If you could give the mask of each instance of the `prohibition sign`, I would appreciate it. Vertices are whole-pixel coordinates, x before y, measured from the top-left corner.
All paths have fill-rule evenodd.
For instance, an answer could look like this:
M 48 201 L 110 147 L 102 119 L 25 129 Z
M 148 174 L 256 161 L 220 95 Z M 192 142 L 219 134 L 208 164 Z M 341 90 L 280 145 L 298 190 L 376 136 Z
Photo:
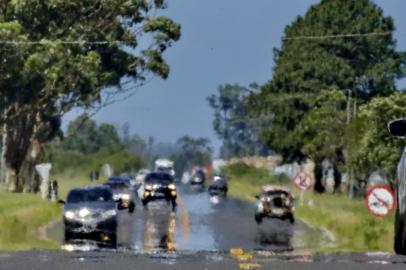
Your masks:
M 311 176 L 303 172 L 299 172 L 294 178 L 294 183 L 297 188 L 301 190 L 310 190 L 313 185 L 313 180 Z
M 376 185 L 369 189 L 366 195 L 365 199 L 369 212 L 373 215 L 379 217 L 384 217 L 391 213 L 396 207 L 396 202 L 394 193 L 390 186 L 386 184 L 382 184 L 380 185 Z

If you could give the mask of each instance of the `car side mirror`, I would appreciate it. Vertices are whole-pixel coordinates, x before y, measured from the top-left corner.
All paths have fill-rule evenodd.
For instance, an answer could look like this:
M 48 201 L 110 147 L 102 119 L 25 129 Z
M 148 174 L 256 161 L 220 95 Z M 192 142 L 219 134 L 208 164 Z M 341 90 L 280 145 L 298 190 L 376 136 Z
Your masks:
M 406 136 L 406 118 L 401 119 L 395 120 L 389 123 L 388 126 L 389 131 L 392 136 L 400 138 L 405 138 Z
M 56 202 L 59 204 L 63 204 L 63 205 L 67 203 L 63 200 L 60 199 Z

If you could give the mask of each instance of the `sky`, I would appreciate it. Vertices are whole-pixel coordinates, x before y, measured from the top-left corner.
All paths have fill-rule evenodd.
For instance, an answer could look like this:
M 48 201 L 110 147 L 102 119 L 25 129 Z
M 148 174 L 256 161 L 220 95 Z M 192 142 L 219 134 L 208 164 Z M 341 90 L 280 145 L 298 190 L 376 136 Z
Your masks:
M 236 83 L 247 86 L 254 81 L 261 85 L 272 78 L 273 48 L 279 47 L 285 26 L 289 24 L 299 15 L 303 15 L 311 5 L 319 2 L 319 0 L 168 0 L 168 9 L 163 12 L 182 25 L 182 36 L 180 41 L 176 43 L 164 55 L 171 68 L 170 77 L 166 80 L 156 78 L 138 90 L 134 96 L 104 108 L 95 115 L 94 119 L 99 122 L 107 122 L 119 125 L 129 122 L 131 133 L 136 133 L 144 137 L 153 136 L 159 142 L 174 142 L 180 137 L 184 135 L 210 138 L 215 149 L 221 145 L 212 128 L 213 112 L 209 107 L 206 98 L 217 91 L 219 85 L 227 83 Z M 395 37 L 398 41 L 398 50 L 406 50 L 406 0 L 374 0 L 384 11 L 385 15 L 394 17 L 396 29 Z M 75 110 L 64 117 L 64 125 L 78 115 L 79 111 Z M 401 85 L 406 85 L 404 80 Z

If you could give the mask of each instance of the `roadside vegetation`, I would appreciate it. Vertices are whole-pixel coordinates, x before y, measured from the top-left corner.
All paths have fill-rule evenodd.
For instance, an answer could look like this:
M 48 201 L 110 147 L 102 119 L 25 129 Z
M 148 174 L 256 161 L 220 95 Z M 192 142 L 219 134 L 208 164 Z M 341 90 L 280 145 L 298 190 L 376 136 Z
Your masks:
M 281 185 L 288 186 L 296 196 L 296 209 L 295 214 L 298 219 L 302 220 L 312 227 L 326 229 L 333 233 L 336 239 L 335 247 L 321 247 L 315 250 L 328 252 L 341 251 L 384 251 L 393 252 L 393 224 L 394 216 L 393 214 L 385 218 L 377 218 L 368 213 L 368 211 L 362 198 L 355 199 L 351 199 L 343 195 L 320 194 L 310 191 L 305 193 L 303 206 L 299 200 L 299 193 L 293 186 L 289 178 L 285 175 L 272 175 L 267 170 L 258 168 L 251 167 L 243 163 L 238 163 L 223 168 L 223 172 L 229 177 L 229 191 L 230 195 L 255 203 L 255 196 L 258 195 L 263 185 L 268 184 Z

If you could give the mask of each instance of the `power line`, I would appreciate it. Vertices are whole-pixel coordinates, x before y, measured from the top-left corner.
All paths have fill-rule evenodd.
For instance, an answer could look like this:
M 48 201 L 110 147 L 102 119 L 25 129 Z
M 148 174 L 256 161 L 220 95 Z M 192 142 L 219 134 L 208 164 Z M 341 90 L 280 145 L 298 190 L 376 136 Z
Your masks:
M 392 32 L 373 32 L 369 33 L 361 33 L 345 34 L 329 35 L 309 36 L 302 36 L 286 37 L 282 39 L 284 40 L 306 40 L 325 39 L 330 39 L 349 38 L 365 37 L 374 36 L 387 36 L 392 34 Z
M 53 40 L 31 41 L 27 41 L 5 40 L 0 40 L 0 44 L 3 45 L 44 45 L 51 44 L 72 45 L 112 45 L 110 44 L 119 45 L 124 45 L 135 44 L 135 41 L 123 41 L 119 40 L 107 41 L 93 41 L 79 40 L 75 41 Z

